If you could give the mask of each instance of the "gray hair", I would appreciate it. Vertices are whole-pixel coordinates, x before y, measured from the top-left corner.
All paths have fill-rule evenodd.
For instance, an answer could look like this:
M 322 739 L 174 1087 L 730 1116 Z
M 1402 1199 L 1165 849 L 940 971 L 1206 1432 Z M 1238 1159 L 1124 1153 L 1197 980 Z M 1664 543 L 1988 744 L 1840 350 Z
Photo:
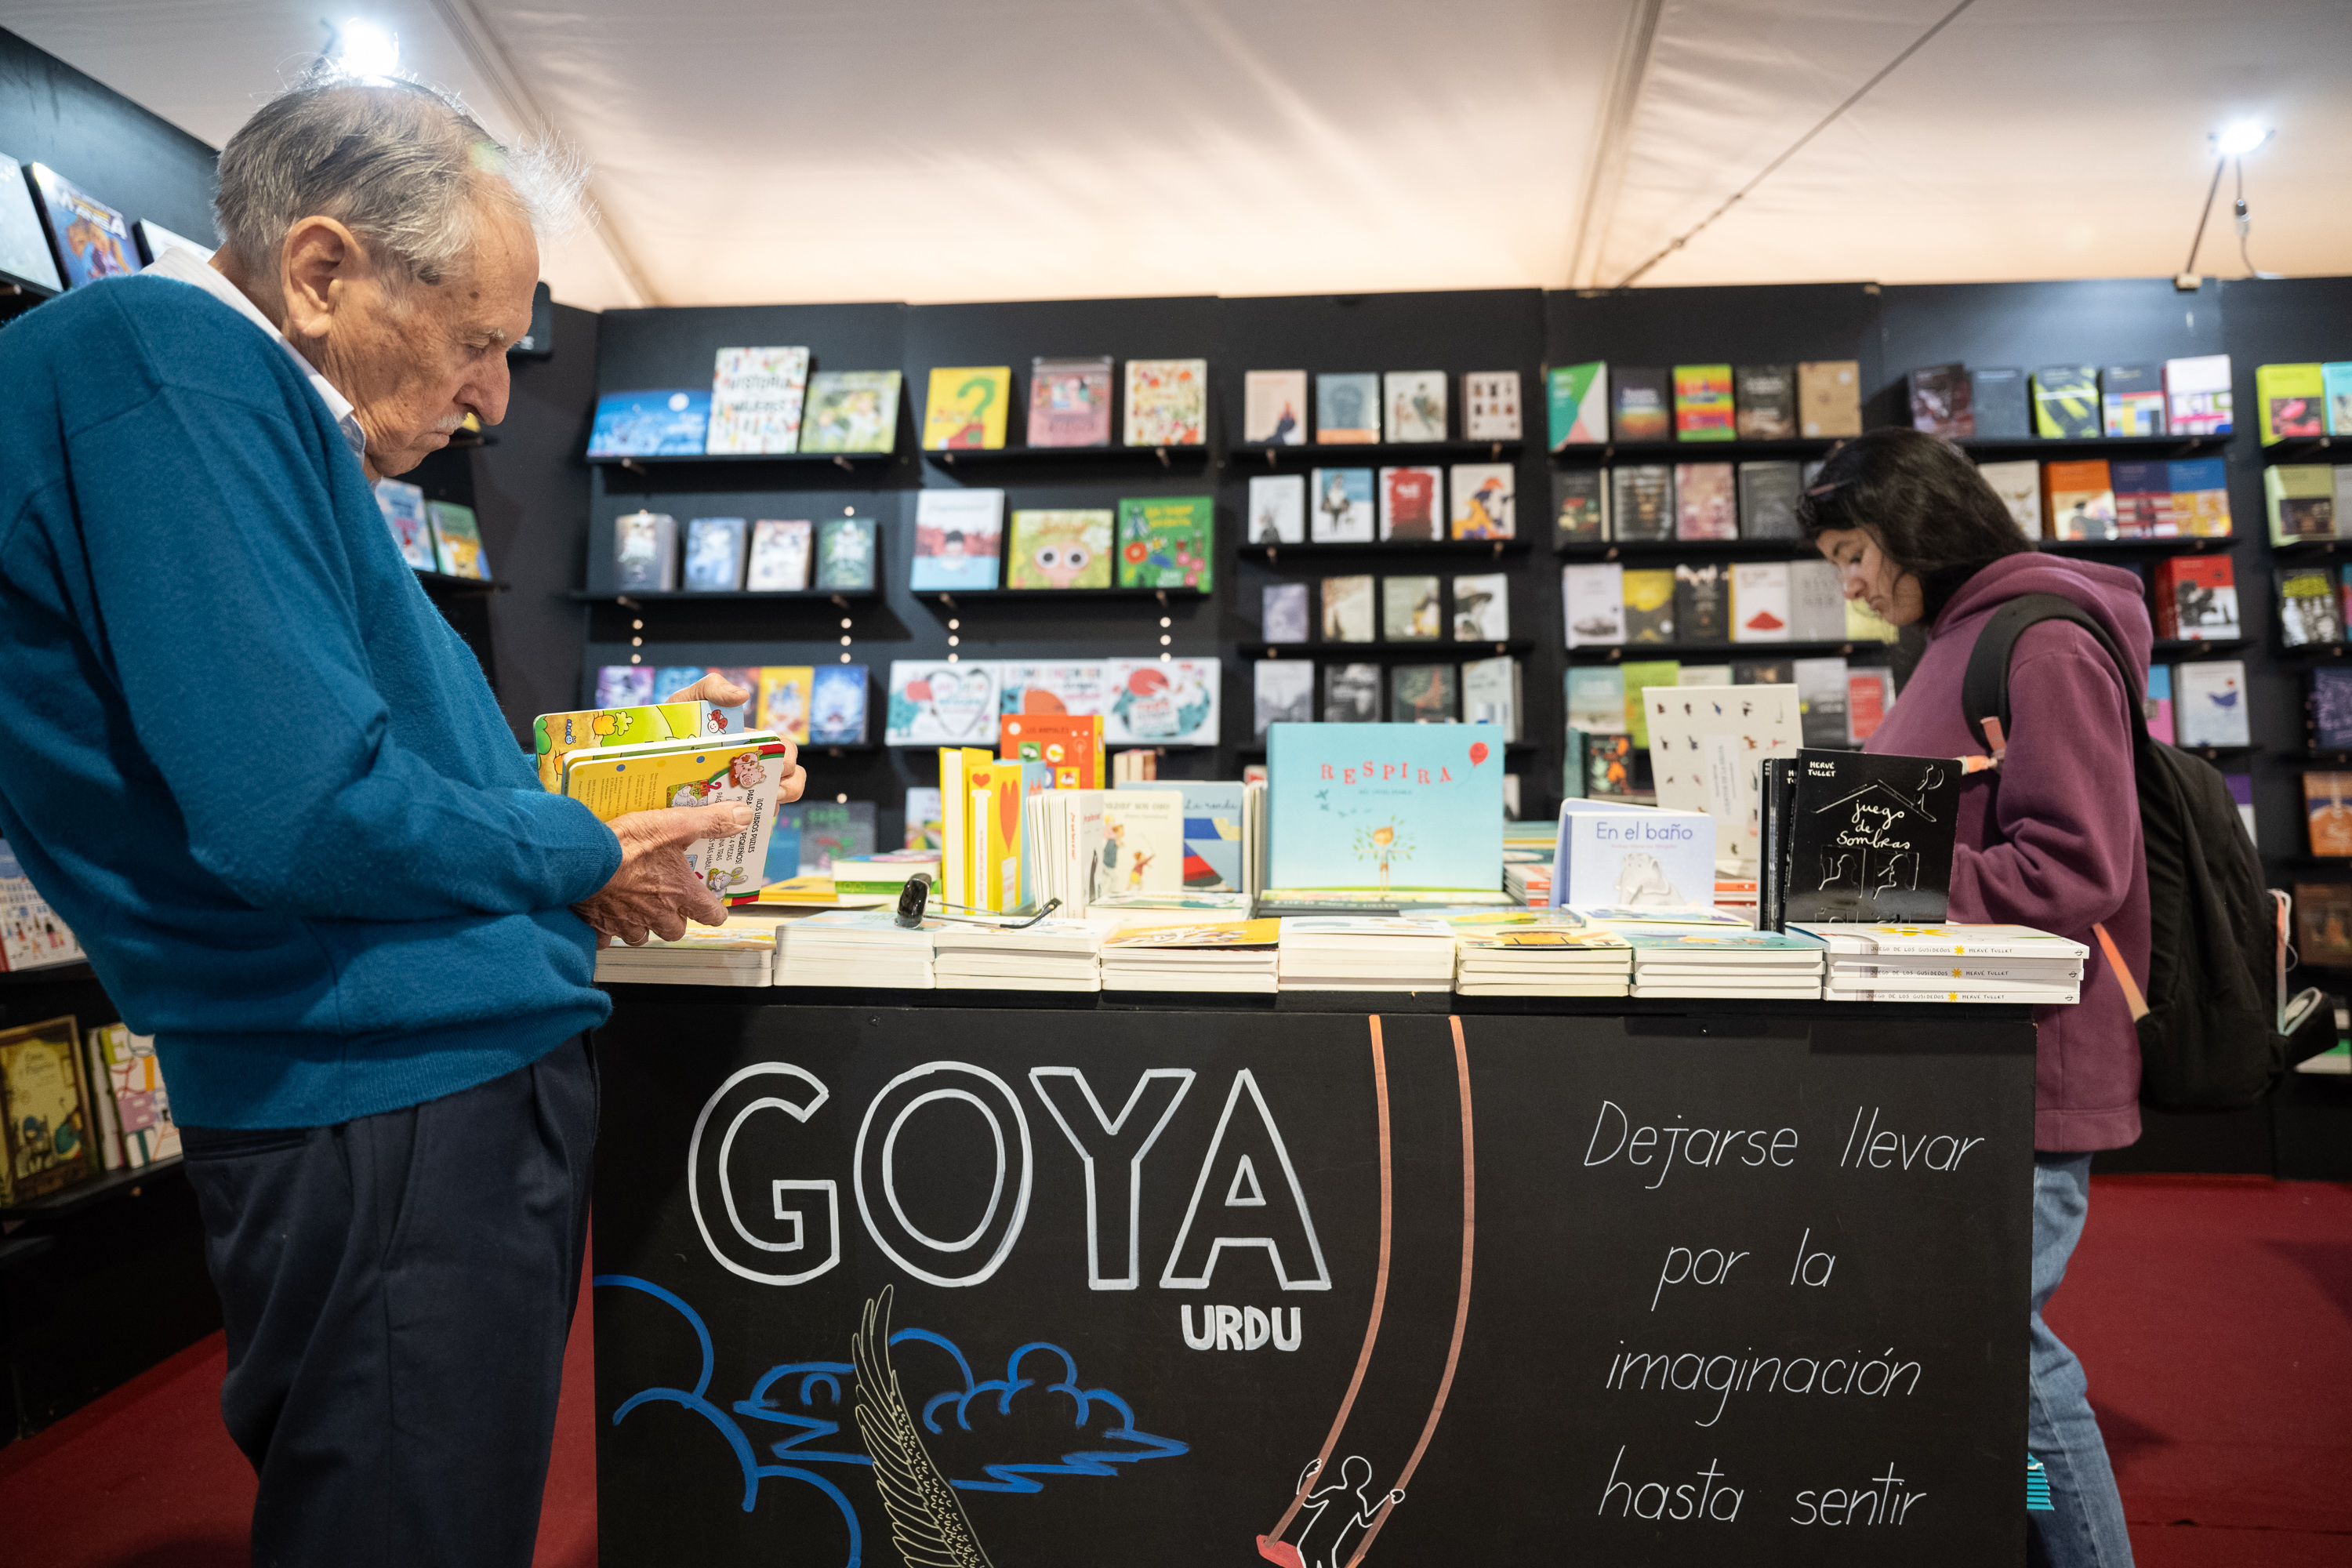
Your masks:
M 472 245 L 477 213 L 483 204 L 521 218 L 541 237 L 557 237 L 573 220 L 586 173 L 576 154 L 551 141 L 509 148 L 493 138 L 456 97 L 413 80 L 381 77 L 355 78 L 321 67 L 266 103 L 229 141 L 219 157 L 215 214 L 226 247 L 248 268 L 272 274 L 285 235 L 300 218 L 320 215 L 343 223 L 397 279 L 437 285 Z

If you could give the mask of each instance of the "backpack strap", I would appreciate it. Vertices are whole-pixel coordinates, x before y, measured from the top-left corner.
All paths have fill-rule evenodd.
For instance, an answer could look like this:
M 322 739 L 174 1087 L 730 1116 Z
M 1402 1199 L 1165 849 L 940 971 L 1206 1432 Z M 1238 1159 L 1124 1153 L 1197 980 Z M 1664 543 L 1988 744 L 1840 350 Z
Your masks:
M 2090 614 L 2070 601 L 2052 593 L 2022 594 L 2000 605 L 1979 633 L 1971 652 L 1963 680 L 1962 703 L 1965 720 L 1972 733 L 1984 734 L 1996 756 L 2005 749 L 2010 723 L 2009 668 L 2016 641 L 2028 627 L 2051 620 L 2067 621 L 2083 628 L 2107 653 L 2122 680 L 2134 729 L 2136 749 L 2149 743 L 2144 707 L 2132 694 L 2135 682 L 2129 664 L 2104 627 Z

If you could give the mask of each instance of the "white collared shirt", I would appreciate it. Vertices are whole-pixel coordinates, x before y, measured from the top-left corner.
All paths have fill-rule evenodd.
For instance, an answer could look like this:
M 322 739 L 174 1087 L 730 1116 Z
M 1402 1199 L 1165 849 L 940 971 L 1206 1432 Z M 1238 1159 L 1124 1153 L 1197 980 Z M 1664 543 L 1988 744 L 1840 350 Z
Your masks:
M 145 274 L 162 276 L 197 287 L 235 309 L 270 335 L 300 369 L 331 412 L 353 456 L 364 458 L 366 437 L 354 415 L 352 405 L 302 356 L 284 335 L 236 285 L 193 252 L 181 247 L 167 247 L 163 257 L 143 269 Z

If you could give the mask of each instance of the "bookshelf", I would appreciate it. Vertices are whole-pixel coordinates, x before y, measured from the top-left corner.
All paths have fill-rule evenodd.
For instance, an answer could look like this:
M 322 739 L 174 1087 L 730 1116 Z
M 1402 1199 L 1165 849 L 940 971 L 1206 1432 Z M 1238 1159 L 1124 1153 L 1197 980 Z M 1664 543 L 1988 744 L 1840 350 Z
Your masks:
M 1361 468 L 1369 466 L 1440 466 L 1461 462 L 1497 463 L 1517 458 L 1526 447 L 1524 439 L 1499 440 L 1454 439 L 1434 442 L 1239 444 L 1228 449 L 1228 463 L 1247 471 L 1278 470 L 1284 468 Z
M 1683 440 L 1632 440 L 1564 446 L 1549 450 L 1551 461 L 1597 463 L 1625 466 L 1706 462 L 1740 462 L 1782 459 L 1805 460 L 1825 457 L 1843 438 L 1793 437 L 1781 439 Z
M 923 460 L 943 468 L 957 470 L 993 468 L 1096 466 L 1108 468 L 1157 466 L 1170 470 L 1180 465 L 1196 468 L 1205 464 L 1211 450 L 1205 444 L 1160 447 L 1097 446 L 1094 447 L 1044 447 L 1011 446 L 992 448 L 924 449 Z

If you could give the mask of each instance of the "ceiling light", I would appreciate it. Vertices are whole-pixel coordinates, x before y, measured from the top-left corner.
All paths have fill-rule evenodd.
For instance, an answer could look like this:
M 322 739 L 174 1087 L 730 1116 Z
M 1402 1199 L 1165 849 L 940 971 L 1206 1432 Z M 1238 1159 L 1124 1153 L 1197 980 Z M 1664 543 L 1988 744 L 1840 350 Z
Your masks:
M 2256 149 L 2265 142 L 2273 132 L 2250 121 L 2236 122 L 2215 133 L 2212 138 L 2217 152 L 2223 157 L 2240 156 Z
M 365 77 L 392 76 L 399 68 L 399 48 L 396 35 L 376 24 L 356 17 L 348 20 L 339 31 L 331 56 L 345 74 Z

